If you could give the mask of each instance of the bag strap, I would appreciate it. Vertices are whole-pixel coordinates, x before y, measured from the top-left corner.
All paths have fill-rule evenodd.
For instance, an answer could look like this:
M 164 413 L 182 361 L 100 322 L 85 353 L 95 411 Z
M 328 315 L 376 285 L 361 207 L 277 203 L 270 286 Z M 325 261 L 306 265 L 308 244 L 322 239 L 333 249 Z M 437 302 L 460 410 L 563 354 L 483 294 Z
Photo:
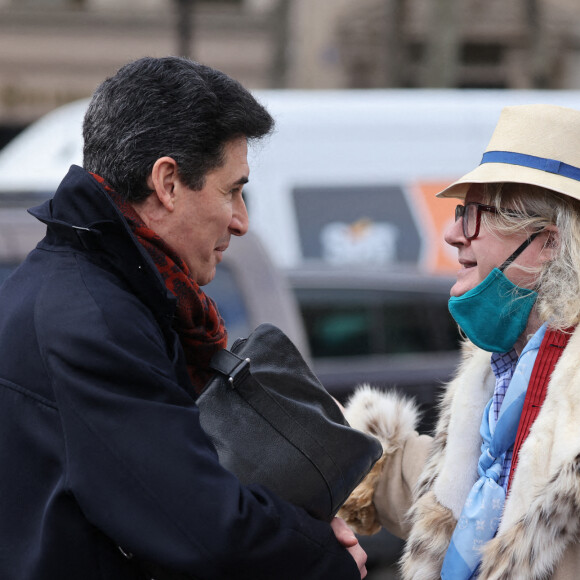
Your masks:
M 250 358 L 243 359 L 227 349 L 220 349 L 213 355 L 209 364 L 210 368 L 227 377 L 228 382 L 232 388 L 236 388 L 246 378 L 250 371 Z
M 342 471 L 333 458 L 314 436 L 310 434 L 304 426 L 291 416 L 285 408 L 250 374 L 250 358 L 243 359 L 230 351 L 223 349 L 212 356 L 210 367 L 226 377 L 230 386 L 267 422 L 306 457 L 319 472 L 327 486 L 333 509 L 340 507 L 338 502 L 345 499 L 344 478 Z M 244 389 L 237 388 L 244 384 Z

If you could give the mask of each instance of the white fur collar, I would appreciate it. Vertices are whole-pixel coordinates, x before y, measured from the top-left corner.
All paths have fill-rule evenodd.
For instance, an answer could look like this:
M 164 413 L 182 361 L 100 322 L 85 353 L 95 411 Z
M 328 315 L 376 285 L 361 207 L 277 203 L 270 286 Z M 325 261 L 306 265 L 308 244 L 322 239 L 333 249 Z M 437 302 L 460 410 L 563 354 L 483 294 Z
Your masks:
M 490 353 L 478 349 L 463 364 L 457 378 L 449 384 L 446 399 L 450 400 L 451 410 L 445 454 L 441 459 L 438 476 L 433 486 L 433 490 L 439 502 L 451 510 L 455 518 L 458 519 L 469 491 L 478 478 L 477 465 L 481 452 L 480 424 L 483 411 L 493 393 L 495 380 L 490 363 Z M 465 465 L 470 465 L 473 469 L 466 470 Z

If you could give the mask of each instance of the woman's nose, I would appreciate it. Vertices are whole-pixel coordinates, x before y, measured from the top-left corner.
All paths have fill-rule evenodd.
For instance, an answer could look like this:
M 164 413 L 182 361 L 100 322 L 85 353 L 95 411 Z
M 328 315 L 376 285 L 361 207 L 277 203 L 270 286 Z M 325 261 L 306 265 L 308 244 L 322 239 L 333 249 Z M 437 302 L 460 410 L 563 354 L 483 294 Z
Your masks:
M 456 246 L 460 244 L 465 244 L 467 241 L 463 233 L 463 217 L 460 217 L 452 223 L 445 231 L 444 235 L 444 239 L 446 243 L 452 246 Z

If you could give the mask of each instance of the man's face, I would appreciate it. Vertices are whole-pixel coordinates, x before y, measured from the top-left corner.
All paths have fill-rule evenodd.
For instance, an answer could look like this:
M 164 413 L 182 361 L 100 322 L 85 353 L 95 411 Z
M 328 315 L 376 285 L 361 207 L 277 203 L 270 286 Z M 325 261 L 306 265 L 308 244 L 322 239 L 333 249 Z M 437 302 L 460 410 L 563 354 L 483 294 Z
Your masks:
M 206 285 L 214 278 L 217 264 L 222 260 L 222 255 L 229 245 L 231 235 L 243 236 L 248 230 L 248 216 L 245 204 L 242 198 L 242 190 L 249 177 L 249 168 L 247 160 L 247 141 L 243 136 L 226 143 L 224 150 L 224 164 L 206 174 L 204 187 L 198 191 L 194 191 L 178 180 L 173 191 L 174 195 L 173 200 L 174 208 L 163 227 L 163 231 L 156 231 L 179 255 L 189 267 L 191 276 L 199 285 Z

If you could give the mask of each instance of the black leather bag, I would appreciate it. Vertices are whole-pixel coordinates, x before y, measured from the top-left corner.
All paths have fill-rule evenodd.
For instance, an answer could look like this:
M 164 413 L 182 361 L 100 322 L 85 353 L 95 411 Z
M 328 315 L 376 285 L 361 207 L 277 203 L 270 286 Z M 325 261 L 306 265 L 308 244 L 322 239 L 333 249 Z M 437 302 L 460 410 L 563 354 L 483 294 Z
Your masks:
M 248 338 L 236 341 L 229 350 L 221 350 L 212 358 L 211 367 L 218 372 L 208 383 L 197 400 L 202 427 L 216 447 L 221 464 L 234 473 L 245 484 L 261 483 L 283 498 L 306 509 L 311 515 L 329 522 L 351 492 L 370 470 L 383 452 L 379 441 L 349 426 L 336 403 L 320 383 L 289 338 L 278 327 L 263 323 Z

